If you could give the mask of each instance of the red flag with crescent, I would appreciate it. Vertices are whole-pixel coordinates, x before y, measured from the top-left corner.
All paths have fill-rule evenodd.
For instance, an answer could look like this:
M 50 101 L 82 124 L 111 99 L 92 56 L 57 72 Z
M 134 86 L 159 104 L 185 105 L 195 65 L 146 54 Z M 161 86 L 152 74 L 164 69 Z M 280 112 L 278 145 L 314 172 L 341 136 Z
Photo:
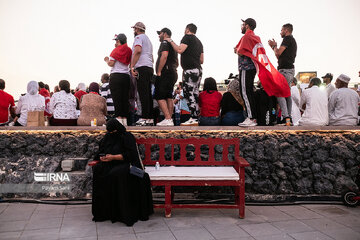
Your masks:
M 256 36 L 252 30 L 248 30 L 245 34 L 240 40 L 236 47 L 237 53 L 251 58 L 255 64 L 260 81 L 264 89 L 269 96 L 283 97 L 287 97 L 291 96 L 290 89 L 287 81 L 285 77 L 272 65 L 267 56 L 264 47 L 261 42 L 260 37 Z

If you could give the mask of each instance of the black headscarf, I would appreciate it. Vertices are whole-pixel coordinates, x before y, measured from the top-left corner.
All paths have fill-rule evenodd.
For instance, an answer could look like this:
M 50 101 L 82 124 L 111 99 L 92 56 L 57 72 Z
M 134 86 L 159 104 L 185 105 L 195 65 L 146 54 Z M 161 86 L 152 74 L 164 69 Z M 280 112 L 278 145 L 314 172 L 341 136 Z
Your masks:
M 106 124 L 106 128 L 108 132 L 109 133 L 110 133 L 116 130 L 118 134 L 124 134 L 126 132 L 126 128 L 115 118 L 113 118 L 109 120 Z
M 99 153 L 110 154 L 116 155 L 117 154 L 122 154 L 125 160 L 120 162 L 127 162 L 138 167 L 141 167 L 141 164 L 138 155 L 135 137 L 131 133 L 127 132 L 125 127 L 116 119 L 110 119 L 106 125 L 107 132 L 100 144 Z

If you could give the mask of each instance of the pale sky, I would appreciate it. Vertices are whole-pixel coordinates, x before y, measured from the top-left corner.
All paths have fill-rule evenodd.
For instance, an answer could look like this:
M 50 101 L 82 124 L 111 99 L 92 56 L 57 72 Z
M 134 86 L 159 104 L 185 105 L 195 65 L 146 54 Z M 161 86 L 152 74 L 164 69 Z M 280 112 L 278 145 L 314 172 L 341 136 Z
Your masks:
M 317 71 L 319 78 L 329 72 L 333 73 L 335 78 L 342 73 L 349 75 L 352 82 L 360 82 L 358 75 L 360 68 L 359 56 L 360 52 L 360 0 L 308 0 L 296 1 L 292 0 L 254 1 L 232 0 L 193 0 L 171 1 L 143 0 L 130 1 L 112 0 L 0 0 L 0 77 L 6 81 L 6 91 L 17 99 L 21 93 L 25 93 L 27 84 L 31 80 L 42 81 L 50 85 L 51 90 L 63 79 L 69 80 L 73 89 L 82 81 L 88 85 L 94 81 L 98 83 L 102 74 L 111 70 L 103 61 L 104 57 L 109 55 L 114 47 L 113 35 L 117 33 L 126 33 L 128 40 L 128 44 L 131 48 L 134 39 L 132 26 L 138 21 L 142 21 L 146 26 L 146 33 L 152 42 L 154 50 L 153 54 L 156 62 L 159 42 L 156 32 L 164 27 L 170 28 L 173 33 L 172 39 L 178 44 L 183 36 L 185 27 L 189 23 L 194 23 L 198 28 L 197 36 L 203 42 L 204 50 L 203 79 L 212 76 L 220 83 L 231 73 L 237 73 L 237 57 L 233 52 L 233 48 L 242 36 L 241 31 L 241 19 L 252 17 L 258 22 L 254 33 L 260 36 L 272 64 L 276 67 L 277 61 L 273 52 L 267 44 L 267 40 L 273 38 L 280 44 L 282 40 L 280 36 L 281 25 L 291 23 L 294 27 L 293 35 L 298 43 L 297 57 L 295 61 L 295 72 Z M 178 72 L 181 77 L 182 70 L 180 66 Z

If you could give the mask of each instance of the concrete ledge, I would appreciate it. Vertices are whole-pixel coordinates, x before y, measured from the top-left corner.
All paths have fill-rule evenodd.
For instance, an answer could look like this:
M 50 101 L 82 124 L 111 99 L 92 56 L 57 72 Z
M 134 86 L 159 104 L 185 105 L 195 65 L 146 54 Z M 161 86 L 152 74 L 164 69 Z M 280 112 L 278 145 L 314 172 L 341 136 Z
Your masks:
M 360 160 L 360 126 L 291 127 L 281 126 L 240 128 L 219 126 L 207 127 L 191 126 L 193 127 L 127 127 L 136 137 L 179 138 L 201 137 L 208 138 L 239 138 L 240 144 L 240 153 L 251 165 L 246 171 L 246 194 L 263 194 L 276 196 L 283 195 L 301 195 L 305 196 L 314 195 L 338 195 L 348 188 L 356 188 L 354 181 L 359 170 Z M 0 184 L 34 184 L 34 172 L 61 172 L 61 164 L 62 160 L 73 158 L 84 158 L 93 159 L 94 155 L 98 149 L 98 144 L 105 133 L 105 127 L 50 127 L 0 127 Z M 75 188 L 69 195 L 55 195 L 59 197 L 80 198 L 91 192 L 92 180 L 92 170 L 87 166 L 83 173 L 73 175 L 71 182 Z M 46 195 L 32 194 L 15 195 L 11 194 L 5 197 L 27 197 L 34 198 L 47 197 Z M 225 188 L 219 191 L 233 191 Z

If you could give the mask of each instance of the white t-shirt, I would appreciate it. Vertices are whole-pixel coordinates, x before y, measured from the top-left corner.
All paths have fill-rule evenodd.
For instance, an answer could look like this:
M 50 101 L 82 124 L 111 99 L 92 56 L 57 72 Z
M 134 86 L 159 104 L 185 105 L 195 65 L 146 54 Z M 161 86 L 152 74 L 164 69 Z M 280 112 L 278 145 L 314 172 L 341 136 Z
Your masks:
M 121 73 L 130 74 L 130 72 L 129 65 L 126 65 L 122 63 L 111 57 L 109 57 L 110 60 L 115 61 L 114 66 L 112 67 L 110 72 L 113 73 Z
M 301 114 L 299 109 L 300 103 L 300 94 L 299 90 L 297 86 L 292 86 L 291 89 L 292 107 L 291 114 L 294 125 L 297 125 L 298 122 L 301 117 Z
M 152 68 L 153 68 L 153 49 L 152 44 L 150 41 L 150 40 L 147 35 L 143 34 L 140 34 L 135 37 L 132 49 L 133 54 L 134 52 L 135 46 L 141 46 L 142 49 L 141 52 L 140 56 L 137 62 L 134 67 L 135 67 L 135 69 L 139 67 L 146 66 Z
M 77 119 L 78 114 L 77 116 L 76 105 L 77 105 L 76 98 L 73 94 L 69 93 L 67 93 L 63 90 L 59 92 L 54 93 L 50 100 L 50 110 L 52 114 L 53 112 L 53 117 L 56 119 Z
M 326 90 L 328 98 L 330 98 L 331 93 L 335 91 L 336 89 L 334 85 L 330 83 L 326 86 Z
M 27 126 L 27 113 L 31 111 L 44 111 L 45 109 L 45 98 L 42 96 L 38 94 L 33 95 L 27 94 L 25 95 L 20 97 L 17 106 L 16 110 L 16 114 L 20 113 L 20 117 L 17 121 L 23 126 Z
M 329 104 L 329 125 L 353 125 L 351 126 L 357 125 L 358 119 L 358 104 L 360 100 L 358 94 L 354 90 L 347 88 L 341 88 L 336 90 L 330 95 Z
M 328 100 L 326 92 L 320 90 L 318 86 L 313 86 L 310 88 L 304 90 L 301 97 L 300 106 L 301 108 L 306 103 L 306 107 L 304 113 L 299 121 L 299 125 L 304 126 L 314 125 L 321 126 L 327 125 L 329 120 L 328 111 Z

